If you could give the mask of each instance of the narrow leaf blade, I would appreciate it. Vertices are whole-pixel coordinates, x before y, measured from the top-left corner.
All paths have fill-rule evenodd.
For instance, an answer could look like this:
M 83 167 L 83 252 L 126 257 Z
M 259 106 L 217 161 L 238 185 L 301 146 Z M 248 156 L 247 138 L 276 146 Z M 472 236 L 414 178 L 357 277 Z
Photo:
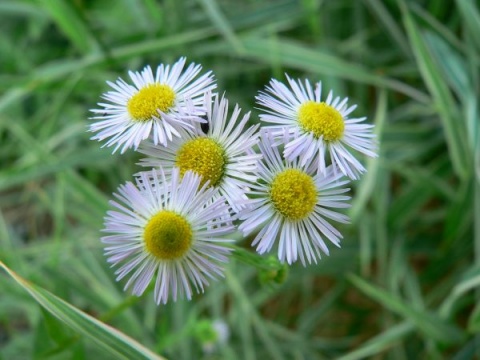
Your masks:
M 102 347 L 110 353 L 118 358 L 133 359 L 164 359 L 129 337 L 112 327 L 103 323 L 78 309 L 44 289 L 27 281 L 7 267 L 4 263 L 0 261 L 0 268 L 3 268 L 12 279 L 13 279 L 22 287 L 44 308 L 75 331 L 84 336 L 89 338 L 98 345 Z

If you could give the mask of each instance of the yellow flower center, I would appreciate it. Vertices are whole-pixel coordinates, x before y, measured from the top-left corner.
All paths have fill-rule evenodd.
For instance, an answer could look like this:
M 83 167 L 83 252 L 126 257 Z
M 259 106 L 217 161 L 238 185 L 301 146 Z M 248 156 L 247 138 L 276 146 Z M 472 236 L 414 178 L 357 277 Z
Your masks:
M 325 141 L 334 141 L 338 140 L 343 136 L 345 125 L 343 118 L 339 111 L 324 102 L 307 101 L 300 106 L 298 113 L 298 120 L 301 127 L 307 132 L 312 132 L 316 139 L 322 136 Z
M 270 190 L 270 197 L 276 210 L 289 220 L 301 220 L 311 213 L 317 201 L 317 190 L 312 177 L 297 169 L 288 169 L 279 173 L 272 182 Z
M 180 168 L 180 172 L 182 176 L 186 171 L 191 170 L 198 174 L 202 177 L 201 184 L 202 186 L 208 179 L 210 182 L 210 186 L 215 186 L 219 184 L 223 177 L 227 160 L 223 147 L 214 140 L 206 137 L 201 137 L 185 142 L 178 151 L 176 157 L 175 165 Z
M 144 87 L 129 99 L 127 106 L 128 112 L 133 119 L 139 121 L 147 121 L 151 120 L 153 116 L 158 116 L 158 109 L 165 113 L 174 105 L 175 99 L 175 93 L 169 85 L 154 83 L 156 84 L 150 84 Z
M 146 248 L 149 253 L 162 260 L 173 260 L 182 257 L 190 248 L 192 244 L 192 230 L 190 225 L 185 218 L 172 211 L 162 210 L 152 217 L 147 224 L 143 233 Z

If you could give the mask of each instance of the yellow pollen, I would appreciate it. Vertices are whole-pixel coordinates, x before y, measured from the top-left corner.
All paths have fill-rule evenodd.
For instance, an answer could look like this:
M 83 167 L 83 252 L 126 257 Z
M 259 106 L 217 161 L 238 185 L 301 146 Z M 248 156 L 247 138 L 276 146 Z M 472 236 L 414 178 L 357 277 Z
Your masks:
M 201 184 L 202 185 L 208 180 L 210 181 L 209 186 L 215 186 L 219 184 L 223 177 L 227 160 L 224 149 L 213 139 L 203 137 L 187 141 L 180 148 L 177 153 L 176 158 L 175 165 L 180 168 L 180 172 L 182 176 L 186 171 L 191 170 L 198 174 L 202 177 Z
M 308 216 L 312 211 L 317 201 L 317 190 L 312 177 L 297 169 L 287 169 L 277 175 L 272 182 L 270 190 L 270 198 L 276 210 L 289 220 L 300 220 Z
M 307 101 L 300 106 L 298 113 L 298 120 L 301 127 L 307 132 L 313 133 L 314 137 L 318 138 L 322 136 L 325 141 L 334 141 L 338 140 L 343 136 L 345 125 L 343 118 L 339 111 L 324 102 Z
M 158 116 L 158 109 L 165 113 L 174 105 L 175 99 L 175 93 L 169 85 L 154 83 L 156 84 L 150 84 L 144 87 L 129 99 L 127 106 L 128 112 L 133 119 L 137 121 L 147 121 L 151 120 L 153 116 Z
M 184 217 L 172 211 L 162 210 L 151 218 L 145 227 L 143 235 L 146 249 L 149 253 L 162 260 L 173 260 L 182 257 L 190 248 L 192 244 L 192 230 L 190 225 Z

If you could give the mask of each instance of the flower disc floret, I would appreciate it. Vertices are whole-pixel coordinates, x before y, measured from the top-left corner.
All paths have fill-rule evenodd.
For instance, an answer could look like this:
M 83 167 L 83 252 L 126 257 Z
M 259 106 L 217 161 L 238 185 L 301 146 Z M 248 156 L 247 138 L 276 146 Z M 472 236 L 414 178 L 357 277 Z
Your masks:
M 204 137 L 192 139 L 184 143 L 177 152 L 175 165 L 180 168 L 181 175 L 190 170 L 198 174 L 202 177 L 201 186 L 208 180 L 211 187 L 219 184 L 222 179 L 225 172 L 225 168 L 227 161 L 225 151 L 221 145 L 213 139 Z
M 174 106 L 175 100 L 175 92 L 169 85 L 155 83 L 146 86 L 140 90 L 127 101 L 127 109 L 132 118 L 137 121 L 148 121 L 155 117 L 159 116 L 158 110 L 163 112 L 167 112 Z
M 336 141 L 342 138 L 345 128 L 345 124 L 341 113 L 333 107 L 323 102 L 306 101 L 305 103 L 300 106 L 298 113 L 298 120 L 301 127 L 307 132 L 311 132 L 317 139 L 321 137 L 327 141 Z
M 150 219 L 145 228 L 144 235 L 145 246 L 147 251 L 159 259 L 164 260 L 172 260 L 180 258 L 190 249 L 192 242 L 192 230 L 190 225 L 186 219 L 180 215 L 172 211 L 162 210 Z
M 317 192 L 313 178 L 300 170 L 296 169 L 287 169 L 278 174 L 273 180 L 270 191 L 270 197 L 275 209 L 281 213 L 285 217 L 290 220 L 301 220 L 308 216 L 312 211 L 317 201 Z
M 201 186 L 209 180 L 209 188 L 218 188 L 218 194 L 224 197 L 233 210 L 237 212 L 244 208 L 248 200 L 246 193 L 251 184 L 255 182 L 257 178 L 255 174 L 261 155 L 254 152 L 254 148 L 258 143 L 258 124 L 247 128 L 250 112 L 241 116 L 241 110 L 238 104 L 234 106 L 233 111 L 229 111 L 229 101 L 223 96 L 207 91 L 204 97 L 206 115 L 204 119 L 209 123 L 207 129 L 196 126 L 195 131 L 180 138 L 173 139 L 168 147 L 146 143 L 142 144 L 139 151 L 148 156 L 140 161 L 140 165 L 150 168 L 162 167 L 169 178 L 172 168 L 179 168 L 181 176 L 189 170 L 201 176 Z

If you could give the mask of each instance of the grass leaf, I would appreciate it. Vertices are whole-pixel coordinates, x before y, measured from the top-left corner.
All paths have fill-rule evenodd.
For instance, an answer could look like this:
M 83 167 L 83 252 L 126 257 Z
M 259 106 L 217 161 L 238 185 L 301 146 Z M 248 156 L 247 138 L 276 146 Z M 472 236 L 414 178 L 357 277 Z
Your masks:
M 399 298 L 385 290 L 377 287 L 369 283 L 365 280 L 354 274 L 349 274 L 348 279 L 352 284 L 372 299 L 382 304 L 383 307 L 403 317 L 412 323 L 427 336 L 433 340 L 449 344 L 461 342 L 464 338 L 464 333 L 454 325 L 445 322 L 441 320 L 432 313 L 418 310 L 403 301 Z
M 4 269 L 10 277 L 14 280 L 32 296 L 39 305 L 70 327 L 71 329 L 88 338 L 118 358 L 133 359 L 163 359 L 146 348 L 136 341 L 110 326 L 103 323 L 78 309 L 44 289 L 24 279 L 7 267 L 4 263 L 0 261 L 0 267 Z
M 403 19 L 415 56 L 421 74 L 433 98 L 434 104 L 437 109 L 444 128 L 446 140 L 449 148 L 450 157 L 457 175 L 462 178 L 466 177 L 468 172 L 467 170 L 470 163 L 470 155 L 465 146 L 465 141 L 466 133 L 462 122 L 457 119 L 459 112 L 458 108 L 431 52 L 428 48 L 423 35 L 406 6 L 402 6 Z
M 51 16 L 54 21 L 57 25 L 77 48 L 80 51 L 85 54 L 89 53 L 95 48 L 96 44 L 95 40 L 91 35 L 91 33 L 85 22 L 79 15 L 78 11 L 75 7 L 73 2 L 61 0 L 40 0 L 40 2 L 44 8 Z

